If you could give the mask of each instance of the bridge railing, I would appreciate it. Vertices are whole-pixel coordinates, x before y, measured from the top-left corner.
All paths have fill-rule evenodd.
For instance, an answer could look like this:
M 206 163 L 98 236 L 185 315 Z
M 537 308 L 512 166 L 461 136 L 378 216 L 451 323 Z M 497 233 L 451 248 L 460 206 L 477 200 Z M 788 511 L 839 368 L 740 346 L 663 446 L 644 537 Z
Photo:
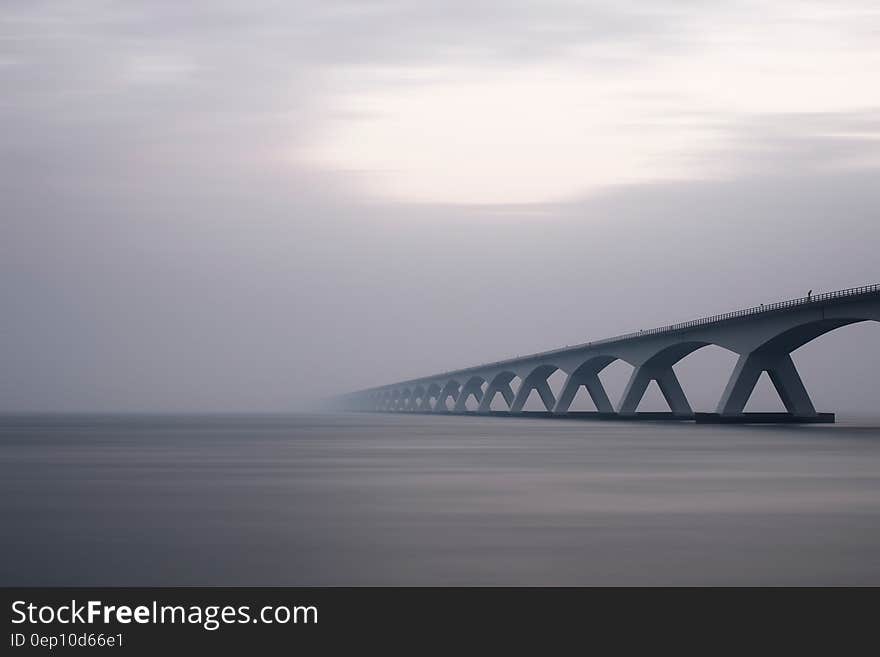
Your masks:
M 541 358 L 577 349 L 595 347 L 637 338 L 674 332 L 721 322 L 740 317 L 757 315 L 800 306 L 806 306 L 836 299 L 880 292 L 880 283 L 855 287 L 771 303 L 700 318 L 674 324 L 637 331 L 589 342 L 567 346 L 543 352 L 486 363 L 480 365 L 452 370 L 391 385 L 405 385 L 426 379 L 436 378 L 504 365 L 527 359 Z M 377 386 L 382 389 L 387 386 Z
M 871 293 L 880 292 L 880 284 L 873 284 L 798 298 L 756 306 L 661 327 L 633 332 L 577 346 L 599 345 L 642 336 L 660 334 L 719 322 L 734 318 L 760 314 L 800 306 L 804 306 L 834 299 Z

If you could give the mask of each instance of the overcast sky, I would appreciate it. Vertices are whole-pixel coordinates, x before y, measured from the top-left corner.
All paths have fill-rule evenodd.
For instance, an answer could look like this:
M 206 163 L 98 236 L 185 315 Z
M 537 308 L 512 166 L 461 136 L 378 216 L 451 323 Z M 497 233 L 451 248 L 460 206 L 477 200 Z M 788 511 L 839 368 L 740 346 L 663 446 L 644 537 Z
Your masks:
M 876 1 L 848 2 L 458 0 L 360 1 L 2 0 L 0 21 L 0 410 L 287 410 L 324 395 L 795 296 L 880 281 L 880 6 Z M 878 408 L 880 326 L 845 328 L 805 347 L 796 357 L 820 410 Z M 682 363 L 685 388 L 702 408 L 713 406 L 728 375 L 731 355 L 698 352 Z

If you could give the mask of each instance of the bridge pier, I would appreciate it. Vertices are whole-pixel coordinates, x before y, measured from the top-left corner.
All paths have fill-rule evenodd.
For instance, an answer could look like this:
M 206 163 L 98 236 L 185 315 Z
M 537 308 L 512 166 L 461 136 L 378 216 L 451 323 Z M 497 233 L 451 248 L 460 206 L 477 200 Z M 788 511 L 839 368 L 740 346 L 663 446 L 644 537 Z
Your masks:
M 443 413 L 450 412 L 446 404 L 446 399 L 451 397 L 453 402 L 457 402 L 460 390 L 460 386 L 457 381 L 452 381 L 448 382 L 439 393 L 434 407 L 433 412 L 438 413 Z
M 516 414 L 521 412 L 532 390 L 537 390 L 542 401 L 547 411 L 552 412 L 555 406 L 556 402 L 555 396 L 550 387 L 548 381 L 549 376 L 558 368 L 551 366 L 545 366 L 538 369 L 524 379 L 517 392 L 513 403 L 510 408 L 510 414 Z
M 762 372 L 767 371 L 770 378 L 789 414 L 798 417 L 809 417 L 817 415 L 815 408 L 789 353 L 769 353 L 758 351 L 740 355 L 717 408 L 717 413 L 722 416 L 742 415 L 746 405 Z
M 432 399 L 437 400 L 441 390 L 440 386 L 435 383 L 430 383 L 427 387 L 421 404 L 419 410 L 421 412 L 432 412 L 434 408 L 431 401 Z
M 597 372 L 593 371 L 585 373 L 576 372 L 569 375 L 554 409 L 554 413 L 559 414 L 567 413 L 575 397 L 581 386 L 585 386 L 599 413 L 613 413 L 615 412 Z
M 467 411 L 467 401 L 470 396 L 474 397 L 478 404 L 482 402 L 483 396 L 482 383 L 482 379 L 470 379 L 462 388 L 453 410 L 458 413 L 462 413 Z
M 510 410 L 516 397 L 510 384 L 514 377 L 512 373 L 508 379 L 501 381 L 497 379 L 489 383 L 478 408 L 479 413 L 488 414 L 491 410 L 491 404 L 496 394 L 501 393 Z
M 641 365 L 634 370 L 627 385 L 617 412 L 622 416 L 633 416 L 651 381 L 656 380 L 659 387 L 672 412 L 676 416 L 693 416 L 693 411 L 686 397 L 678 379 L 672 367 L 659 367 L 648 365 Z

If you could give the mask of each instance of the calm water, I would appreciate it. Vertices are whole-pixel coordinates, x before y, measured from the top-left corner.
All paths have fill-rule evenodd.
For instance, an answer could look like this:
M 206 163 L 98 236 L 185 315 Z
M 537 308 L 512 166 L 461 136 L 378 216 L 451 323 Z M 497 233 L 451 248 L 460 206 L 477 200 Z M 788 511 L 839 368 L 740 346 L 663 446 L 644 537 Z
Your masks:
M 159 585 L 196 584 L 311 585 L 416 584 L 880 584 L 880 421 L 849 422 L 835 426 L 751 427 L 357 414 L 277 417 L 125 418 L 7 418 L 0 421 L 0 520 L 2 527 L 0 585 Z

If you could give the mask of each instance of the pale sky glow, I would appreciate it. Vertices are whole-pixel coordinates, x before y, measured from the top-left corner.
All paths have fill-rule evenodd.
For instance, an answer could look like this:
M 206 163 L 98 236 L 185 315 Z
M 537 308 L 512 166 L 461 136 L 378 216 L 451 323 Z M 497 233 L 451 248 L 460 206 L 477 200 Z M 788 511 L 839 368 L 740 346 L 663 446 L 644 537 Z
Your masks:
M 628 43 L 572 47 L 555 57 L 506 70 L 488 66 L 409 68 L 399 70 L 356 68 L 360 90 L 348 93 L 343 82 L 330 100 L 331 114 L 316 130 L 311 146 L 299 154 L 309 165 L 351 172 L 365 193 L 401 201 L 455 203 L 527 203 L 561 201 L 613 185 L 707 178 L 725 172 L 724 152 L 736 152 L 737 123 L 762 116 L 860 111 L 880 106 L 880 45 L 857 38 L 859 13 L 805 6 L 797 21 L 783 12 L 745 20 L 723 15 L 689 29 L 695 40 L 682 50 L 645 56 Z M 705 160 L 709 157 L 718 158 L 708 167 Z
M 612 79 L 579 75 L 571 71 L 543 67 L 536 70 L 490 76 L 450 70 L 441 77 L 457 80 L 427 83 L 344 99 L 342 118 L 328 121 L 313 153 L 313 161 L 328 167 L 355 170 L 367 191 L 402 200 L 424 202 L 503 203 L 555 201 L 613 184 L 676 179 L 695 174 L 679 156 L 697 151 L 704 142 L 720 138 L 703 125 L 675 125 L 676 117 L 665 113 L 670 107 L 663 99 L 621 95 L 627 91 Z

